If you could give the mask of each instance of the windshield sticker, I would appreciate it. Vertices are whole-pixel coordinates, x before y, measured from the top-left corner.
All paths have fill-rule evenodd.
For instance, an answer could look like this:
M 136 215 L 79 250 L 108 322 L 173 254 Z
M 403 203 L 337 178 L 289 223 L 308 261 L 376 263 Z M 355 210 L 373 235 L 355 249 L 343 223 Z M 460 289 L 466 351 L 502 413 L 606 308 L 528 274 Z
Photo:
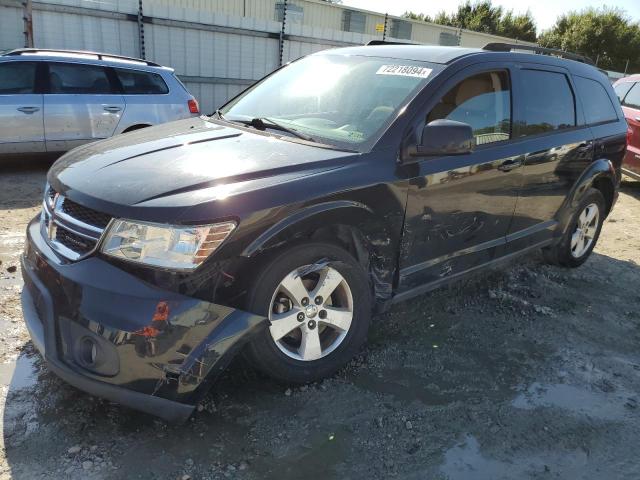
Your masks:
M 428 68 L 423 67 L 406 65 L 383 65 L 377 70 L 376 74 L 381 75 L 388 75 L 405 76 L 423 78 L 427 78 L 433 70 Z

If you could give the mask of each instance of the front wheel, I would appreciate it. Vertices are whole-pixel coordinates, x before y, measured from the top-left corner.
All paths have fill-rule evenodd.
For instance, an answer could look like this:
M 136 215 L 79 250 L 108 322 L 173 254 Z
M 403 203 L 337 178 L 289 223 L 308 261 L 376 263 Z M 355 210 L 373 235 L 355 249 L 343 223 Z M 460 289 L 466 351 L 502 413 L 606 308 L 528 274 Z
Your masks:
M 253 365 L 275 379 L 290 383 L 307 383 L 331 375 L 349 361 L 357 352 L 366 339 L 372 309 L 368 278 L 364 270 L 348 252 L 334 245 L 314 243 L 296 246 L 277 255 L 261 269 L 249 294 L 248 309 L 269 317 L 270 327 L 247 346 L 247 356 Z
M 557 264 L 568 267 L 578 267 L 585 262 L 593 250 L 599 237 L 604 219 L 606 214 L 604 197 L 599 190 L 591 188 L 580 203 L 573 216 L 569 227 L 559 243 L 544 250 L 545 258 L 551 263 Z

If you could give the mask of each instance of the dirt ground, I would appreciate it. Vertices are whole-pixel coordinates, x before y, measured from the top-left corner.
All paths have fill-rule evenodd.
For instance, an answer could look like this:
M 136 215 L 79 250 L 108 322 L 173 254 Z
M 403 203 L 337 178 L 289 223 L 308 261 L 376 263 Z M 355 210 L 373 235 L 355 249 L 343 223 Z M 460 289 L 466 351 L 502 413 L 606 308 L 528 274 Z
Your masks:
M 376 478 L 429 479 L 640 479 L 637 449 L 640 437 L 640 183 L 625 182 L 616 208 L 607 220 L 597 250 L 585 265 L 575 271 L 546 266 L 538 253 L 501 269 L 396 306 L 392 311 L 375 319 L 365 352 L 333 378 L 306 387 L 291 389 L 274 383 L 236 361 L 187 425 L 174 426 L 74 390 L 49 373 L 31 346 L 21 316 L 19 297 L 22 282 L 18 266 L 27 221 L 39 211 L 47 163 L 26 167 L 4 166 L 0 176 L 0 395 L 2 430 L 0 453 L 0 478 L 164 479 L 273 478 L 372 479 Z

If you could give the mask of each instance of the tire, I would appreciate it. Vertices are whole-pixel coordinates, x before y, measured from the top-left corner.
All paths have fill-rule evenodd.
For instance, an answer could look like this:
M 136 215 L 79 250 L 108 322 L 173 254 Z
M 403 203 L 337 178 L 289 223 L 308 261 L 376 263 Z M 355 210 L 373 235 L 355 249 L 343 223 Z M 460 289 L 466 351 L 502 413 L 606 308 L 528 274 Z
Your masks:
M 601 192 L 594 188 L 590 188 L 576 209 L 571 219 L 569 227 L 561 239 L 556 245 L 543 249 L 544 256 L 548 263 L 574 268 L 583 264 L 591 254 L 598 240 L 606 213 L 605 201 Z M 585 225 L 584 221 L 589 218 L 589 215 L 595 215 L 596 218 L 589 221 L 587 229 L 581 228 Z
M 252 365 L 278 381 L 294 384 L 309 383 L 331 375 L 347 363 L 359 350 L 366 340 L 372 310 L 371 293 L 367 274 L 356 260 L 346 251 L 336 246 L 322 243 L 305 243 L 281 252 L 265 263 L 260 270 L 248 294 L 247 310 L 270 317 L 270 327 L 253 339 L 244 352 Z M 316 299 L 309 296 L 305 307 L 304 295 L 315 290 L 321 293 L 331 291 L 329 297 L 320 299 L 318 306 Z M 340 278 L 344 280 L 331 290 Z M 290 332 L 275 339 L 294 326 Z M 352 318 L 347 325 L 350 309 Z

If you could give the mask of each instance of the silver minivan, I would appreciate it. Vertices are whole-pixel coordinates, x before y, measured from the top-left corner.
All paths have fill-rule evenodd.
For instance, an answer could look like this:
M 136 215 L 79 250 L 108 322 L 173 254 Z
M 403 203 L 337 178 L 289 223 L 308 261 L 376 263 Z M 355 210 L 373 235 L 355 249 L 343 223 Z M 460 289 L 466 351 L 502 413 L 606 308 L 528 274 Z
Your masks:
M 198 103 L 174 74 L 173 69 L 144 60 L 107 54 L 79 51 L 28 49 L 17 49 L 0 55 L 0 158 L 59 154 L 83 144 L 149 126 L 199 115 Z

